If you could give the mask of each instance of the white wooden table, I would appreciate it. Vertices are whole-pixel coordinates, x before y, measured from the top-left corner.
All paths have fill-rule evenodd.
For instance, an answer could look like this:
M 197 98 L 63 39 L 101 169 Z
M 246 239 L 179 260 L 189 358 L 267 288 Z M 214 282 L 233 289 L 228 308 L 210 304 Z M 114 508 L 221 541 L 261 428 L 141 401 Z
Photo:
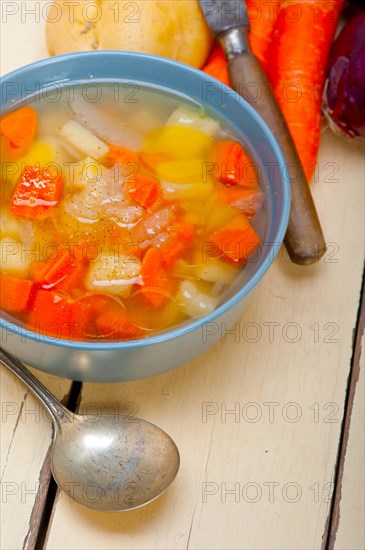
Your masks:
M 40 548 L 55 549 L 253 549 L 257 550 L 331 548 L 339 550 L 364 549 L 364 364 L 361 358 L 361 340 L 364 327 L 364 309 L 360 307 L 364 250 L 364 147 L 338 138 L 325 128 L 319 158 L 319 176 L 311 186 L 329 247 L 326 256 L 317 266 L 302 268 L 289 263 L 282 249 L 251 304 L 232 333 L 203 356 L 178 369 L 150 379 L 122 384 L 76 384 L 37 372 L 37 376 L 68 406 L 97 414 L 100 410 L 129 411 L 164 428 L 173 438 L 181 451 L 181 469 L 175 482 L 166 494 L 147 507 L 128 513 L 101 514 L 84 509 L 58 493 L 50 475 L 49 456 L 52 426 L 38 403 L 15 378 L 1 367 L 1 549 Z M 42 20 L 26 10 L 44 2 L 2 0 L 1 74 L 46 56 Z

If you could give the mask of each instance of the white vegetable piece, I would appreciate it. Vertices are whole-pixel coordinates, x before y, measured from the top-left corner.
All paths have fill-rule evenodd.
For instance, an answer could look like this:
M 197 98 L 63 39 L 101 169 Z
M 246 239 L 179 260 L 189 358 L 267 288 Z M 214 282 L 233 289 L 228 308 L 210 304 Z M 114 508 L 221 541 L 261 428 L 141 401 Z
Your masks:
M 60 129 L 60 136 L 65 140 L 67 144 L 73 147 L 85 155 L 93 158 L 97 160 L 108 154 L 109 148 L 104 142 L 94 135 L 88 130 L 75 121 L 70 120 Z
M 223 286 L 227 286 L 231 284 L 235 278 L 237 274 L 237 269 L 234 267 L 220 261 L 209 260 L 208 262 L 199 265 L 196 269 L 196 276 L 205 281 L 214 283 L 218 282 L 222 284 Z
M 111 169 L 106 168 L 90 157 L 88 157 L 82 161 L 75 163 L 69 165 L 69 173 L 68 184 L 78 189 L 78 192 L 73 194 L 70 199 L 65 201 L 65 208 L 68 213 L 82 223 L 95 223 L 104 216 L 113 221 L 122 227 L 132 227 L 143 217 L 143 211 L 140 207 L 130 206 L 129 201 L 125 199 L 122 186 L 120 173 L 115 167 Z
M 191 127 L 205 133 L 213 138 L 220 130 L 220 124 L 205 114 L 201 115 L 198 110 L 191 109 L 185 106 L 180 106 L 172 113 L 165 126 L 180 126 Z
M 85 92 L 75 89 L 73 98 L 70 102 L 70 107 L 79 121 L 93 134 L 102 139 L 110 142 L 117 146 L 123 146 L 135 151 L 140 150 L 142 139 L 142 132 L 137 132 L 133 126 L 129 124 L 124 115 L 120 119 L 114 112 L 114 116 L 105 112 L 96 104 L 86 100 L 83 96 Z M 110 100 L 115 95 L 110 94 Z M 147 131 L 145 126 L 143 131 Z M 105 95 L 106 90 L 102 91 Z
M 81 190 L 86 189 L 89 185 L 94 183 L 100 180 L 102 172 L 102 166 L 91 157 L 84 158 L 84 160 L 70 165 L 68 183 L 75 187 Z
M 134 284 L 141 284 L 141 280 L 140 273 L 141 265 L 138 260 L 127 255 L 117 254 L 111 254 L 101 253 L 90 266 L 87 276 L 86 282 L 86 286 L 89 290 L 104 293 L 110 293 L 124 298 L 129 296 Z
M 192 318 L 197 318 L 210 313 L 216 308 L 218 301 L 212 297 L 200 292 L 196 285 L 190 281 L 181 282 L 177 293 L 176 300 L 180 309 L 187 315 Z
M 24 242 L 29 249 L 33 245 L 34 237 L 34 230 L 32 221 L 12 215 L 7 211 L 1 212 L 0 221 L 0 227 L 1 237 L 12 237 L 16 241 Z
M 0 265 L 2 273 L 22 277 L 26 277 L 34 260 L 34 252 L 24 243 L 19 242 L 9 237 L 5 237 L 0 240 Z

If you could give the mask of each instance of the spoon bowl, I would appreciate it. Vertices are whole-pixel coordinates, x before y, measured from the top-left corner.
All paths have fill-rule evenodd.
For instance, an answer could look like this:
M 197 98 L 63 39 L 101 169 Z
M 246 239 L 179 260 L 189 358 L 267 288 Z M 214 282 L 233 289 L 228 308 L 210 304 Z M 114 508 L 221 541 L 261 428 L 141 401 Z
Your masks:
M 135 417 L 109 414 L 96 416 L 74 414 L 62 405 L 23 364 L 0 348 L 0 362 L 25 383 L 32 392 L 44 404 L 52 419 L 54 429 L 51 462 L 53 475 L 58 485 L 72 500 L 84 506 L 100 511 L 127 511 L 144 505 L 155 499 L 165 491 L 176 477 L 180 462 L 179 452 L 171 437 L 158 427 L 148 422 Z
M 179 455 L 176 445 L 168 435 L 155 425 L 137 418 L 117 415 L 85 416 L 71 414 L 67 420 L 62 420 L 57 430 L 52 451 L 52 473 L 58 485 L 69 495 L 70 499 L 90 508 L 105 511 L 123 511 L 139 507 L 153 500 L 166 490 L 175 477 L 179 468 Z

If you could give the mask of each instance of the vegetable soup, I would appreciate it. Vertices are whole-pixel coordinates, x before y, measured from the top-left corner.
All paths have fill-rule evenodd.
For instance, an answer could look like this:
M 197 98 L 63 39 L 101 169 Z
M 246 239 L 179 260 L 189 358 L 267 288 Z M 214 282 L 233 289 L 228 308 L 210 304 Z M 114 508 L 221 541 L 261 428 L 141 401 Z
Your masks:
M 62 88 L 57 100 L 37 97 L 30 103 L 2 116 L 0 136 L 1 144 L 1 308 L 19 323 L 44 336 L 80 341 L 120 341 L 145 337 L 212 312 L 222 301 L 225 294 L 247 263 L 259 253 L 265 216 L 264 195 L 259 185 L 257 168 L 236 135 L 221 121 L 199 105 L 174 95 L 150 88 L 137 87 L 122 98 L 116 97 L 114 84 L 94 84 L 98 94 L 89 97 L 90 88 L 82 85 Z

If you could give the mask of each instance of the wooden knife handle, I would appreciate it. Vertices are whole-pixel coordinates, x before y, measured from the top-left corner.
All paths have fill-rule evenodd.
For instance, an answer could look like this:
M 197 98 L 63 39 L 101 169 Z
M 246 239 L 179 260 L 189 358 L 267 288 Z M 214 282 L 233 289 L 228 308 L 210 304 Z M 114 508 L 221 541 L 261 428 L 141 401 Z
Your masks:
M 291 192 L 291 211 L 287 230 L 284 242 L 292 262 L 303 265 L 315 263 L 322 257 L 326 250 L 326 245 L 310 190 L 300 159 L 286 123 L 279 106 L 276 101 L 270 84 L 257 58 L 249 52 L 235 56 L 229 60 L 228 67 L 233 89 L 249 102 L 261 116 L 270 128 L 280 147 L 290 174 Z

